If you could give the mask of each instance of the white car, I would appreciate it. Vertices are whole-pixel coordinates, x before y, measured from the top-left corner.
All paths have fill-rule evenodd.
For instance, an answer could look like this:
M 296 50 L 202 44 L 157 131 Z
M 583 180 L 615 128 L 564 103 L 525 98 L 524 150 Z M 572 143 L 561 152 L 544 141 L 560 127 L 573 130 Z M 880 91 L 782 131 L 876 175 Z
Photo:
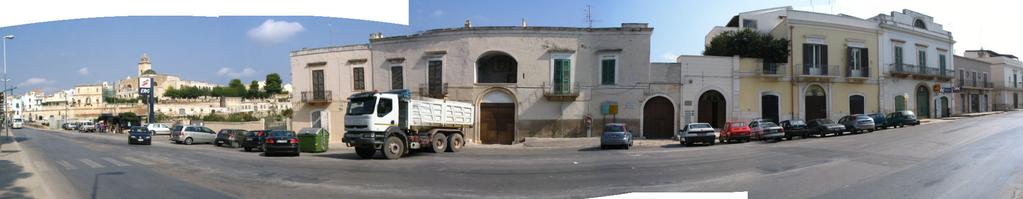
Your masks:
M 149 131 L 151 135 L 169 135 L 170 133 L 170 126 L 166 124 L 158 123 L 151 123 L 147 125 L 146 124 L 146 129 Z
M 24 123 L 22 119 L 18 118 L 16 118 L 12 120 L 11 128 L 15 129 L 19 129 L 23 128 Z
M 710 145 L 714 145 L 717 138 L 719 134 L 710 124 L 706 123 L 690 123 L 683 128 L 676 136 L 679 140 L 681 145 L 690 146 L 699 142 L 704 143 Z

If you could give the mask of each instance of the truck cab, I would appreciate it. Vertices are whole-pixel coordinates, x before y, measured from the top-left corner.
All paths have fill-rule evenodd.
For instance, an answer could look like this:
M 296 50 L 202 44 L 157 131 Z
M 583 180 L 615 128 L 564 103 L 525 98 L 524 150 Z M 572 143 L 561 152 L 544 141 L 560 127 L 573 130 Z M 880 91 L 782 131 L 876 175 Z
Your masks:
M 357 153 L 360 157 L 369 158 L 373 156 L 377 150 L 383 151 L 385 156 L 390 159 L 397 159 L 413 150 L 423 149 L 434 152 L 457 152 L 464 144 L 462 128 L 471 126 L 474 112 L 471 103 L 457 102 L 429 98 L 419 99 L 412 99 L 410 90 L 396 90 L 384 92 L 376 91 L 357 93 L 349 97 L 344 119 L 345 127 L 345 133 L 342 141 L 351 147 L 355 147 Z

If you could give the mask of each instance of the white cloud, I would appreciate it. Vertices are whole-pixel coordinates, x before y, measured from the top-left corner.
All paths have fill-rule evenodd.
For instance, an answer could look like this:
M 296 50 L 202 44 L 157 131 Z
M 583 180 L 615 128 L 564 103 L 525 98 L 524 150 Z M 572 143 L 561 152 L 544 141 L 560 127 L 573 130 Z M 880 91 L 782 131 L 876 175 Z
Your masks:
M 226 67 L 222 67 L 217 71 L 217 75 L 219 76 L 223 76 L 232 78 L 251 77 L 256 74 L 256 70 L 250 67 L 247 67 L 240 70 L 238 70 L 231 68 Z
M 19 87 L 29 86 L 44 85 L 53 84 L 57 82 L 54 80 L 49 80 L 44 78 L 34 77 L 26 80 L 18 84 Z
M 78 70 L 78 72 L 79 74 L 84 75 L 88 75 L 89 73 L 89 69 L 87 67 L 83 67 Z
M 250 38 L 265 44 L 274 44 L 282 42 L 286 40 L 299 32 L 304 31 L 304 27 L 298 22 L 279 21 L 268 19 L 259 26 L 249 30 L 248 35 Z
M 433 16 L 442 16 L 446 13 L 442 10 L 441 10 L 437 9 L 439 10 L 434 10 L 432 13 Z

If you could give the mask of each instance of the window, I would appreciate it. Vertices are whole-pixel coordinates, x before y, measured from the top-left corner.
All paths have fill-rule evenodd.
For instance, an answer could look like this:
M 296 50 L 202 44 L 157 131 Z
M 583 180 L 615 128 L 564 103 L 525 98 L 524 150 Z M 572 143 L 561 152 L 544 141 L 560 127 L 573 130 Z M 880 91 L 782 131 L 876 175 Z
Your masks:
M 939 54 L 938 59 L 939 57 L 939 67 L 940 75 L 944 76 L 945 74 L 946 76 L 946 55 L 944 54 Z
M 757 29 L 757 22 L 756 20 L 744 19 L 743 20 L 743 26 L 744 28 Z
M 312 73 L 312 81 L 313 99 L 326 99 L 325 92 L 324 75 L 324 71 L 322 70 L 313 70 Z
M 553 72 L 552 83 L 554 93 L 559 94 L 565 94 L 571 91 L 570 83 L 571 85 L 571 62 L 570 55 L 552 55 L 552 68 Z
M 866 48 L 852 47 L 848 47 L 848 57 L 847 55 L 848 63 L 848 70 L 849 76 L 858 77 L 865 77 L 868 75 L 867 71 L 869 66 L 868 62 L 868 53 Z
M 916 19 L 914 22 L 914 27 L 918 28 L 927 29 L 926 26 L 926 25 L 924 21 L 920 19 Z
M 601 65 L 600 69 L 601 73 L 601 85 L 615 85 L 617 82 L 617 56 L 610 55 L 608 56 L 603 56 L 600 61 Z
M 392 66 L 391 69 L 391 89 L 402 89 L 404 88 L 403 84 L 403 71 L 402 66 Z
M 443 96 L 443 85 L 442 70 L 443 62 L 440 58 L 436 58 L 428 61 L 428 92 L 430 96 L 438 97 Z
M 918 65 L 920 66 L 921 70 L 924 70 L 924 67 L 926 67 L 926 51 L 924 50 L 919 50 L 918 53 Z
M 365 81 L 364 68 L 362 67 L 354 67 L 353 70 L 353 89 L 356 90 L 365 90 Z
M 310 113 L 310 117 L 311 127 L 314 128 L 322 128 L 322 121 L 321 121 L 323 110 L 319 110 L 317 111 L 313 111 Z
M 377 109 L 377 117 L 383 117 L 390 113 L 392 110 L 393 105 L 392 104 L 392 100 L 390 99 L 383 98 L 379 100 L 379 101 Z
M 487 52 L 480 56 L 476 63 L 476 79 L 477 83 L 517 83 L 517 61 L 510 55 L 503 52 L 493 51 L 491 52 Z
M 901 66 L 904 62 L 903 61 L 903 50 L 901 46 L 895 46 L 894 49 L 894 60 L 897 68 L 898 67 L 903 67 Z
M 827 45 L 817 44 L 803 43 L 803 59 L 804 63 L 803 72 L 804 75 L 827 75 L 827 69 L 826 65 L 828 64 L 827 55 Z

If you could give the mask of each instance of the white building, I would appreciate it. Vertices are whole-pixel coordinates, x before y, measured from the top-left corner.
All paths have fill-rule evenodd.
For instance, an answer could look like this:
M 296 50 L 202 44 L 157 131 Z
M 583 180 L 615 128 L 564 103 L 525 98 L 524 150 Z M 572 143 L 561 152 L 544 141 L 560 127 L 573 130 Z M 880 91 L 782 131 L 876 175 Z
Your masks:
M 1016 56 L 1008 54 L 1002 54 L 989 50 L 965 50 L 964 57 L 972 58 L 990 63 L 991 81 L 993 81 L 994 89 L 991 93 L 995 96 L 991 98 L 993 106 L 993 110 L 998 111 L 1020 109 L 1023 105 L 1020 99 L 1020 95 L 1023 94 L 1023 63 Z
M 880 24 L 879 40 L 881 64 L 881 93 L 879 101 L 883 112 L 889 112 L 903 110 L 913 110 L 919 117 L 930 118 L 936 118 L 949 116 L 956 111 L 954 99 L 956 88 L 952 81 L 955 68 L 953 60 L 953 47 L 954 41 L 950 32 L 943 29 L 942 25 L 934 22 L 934 18 L 905 8 L 901 13 L 893 11 L 890 15 L 880 14 L 869 19 Z

